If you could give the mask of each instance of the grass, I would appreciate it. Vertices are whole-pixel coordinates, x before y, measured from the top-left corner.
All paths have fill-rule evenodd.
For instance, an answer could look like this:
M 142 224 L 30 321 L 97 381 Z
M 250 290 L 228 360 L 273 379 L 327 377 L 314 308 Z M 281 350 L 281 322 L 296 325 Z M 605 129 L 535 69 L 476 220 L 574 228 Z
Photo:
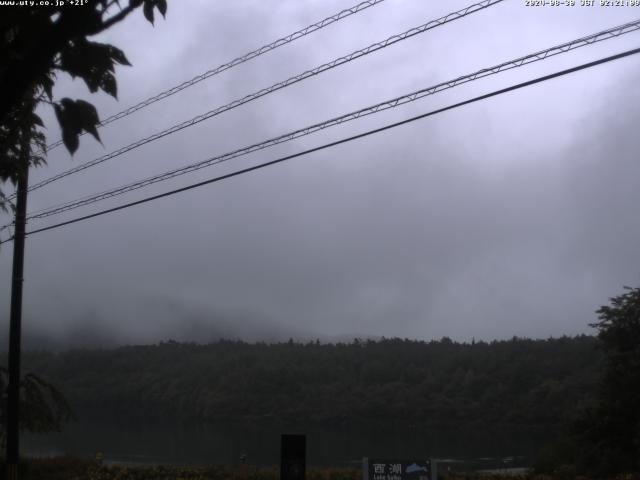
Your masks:
M 95 462 L 80 459 L 73 457 L 58 457 L 46 459 L 29 459 L 22 462 L 20 470 L 20 480 L 279 480 L 280 476 L 279 467 L 259 467 L 248 465 L 219 465 L 198 467 L 158 466 L 141 466 L 99 465 Z M 362 475 L 360 469 L 348 468 L 308 468 L 305 480 L 362 480 Z M 4 480 L 6 472 L 4 464 L 0 464 L 0 479 Z
M 259 467 L 249 465 L 221 465 L 197 467 L 159 466 L 142 466 L 100 465 L 95 462 L 67 456 L 44 459 L 29 459 L 22 462 L 19 476 L 20 480 L 280 480 L 279 466 Z M 444 473 L 439 474 L 439 480 L 503 480 L 507 479 L 532 480 L 587 480 L 587 477 L 567 476 L 562 471 L 555 475 L 540 475 L 532 473 L 508 477 L 504 475 L 472 473 Z M 362 480 L 361 470 L 354 468 L 307 468 L 306 480 Z M 0 461 L 0 480 L 4 480 L 6 475 L 5 463 Z M 631 474 L 613 478 L 609 480 L 637 480 Z

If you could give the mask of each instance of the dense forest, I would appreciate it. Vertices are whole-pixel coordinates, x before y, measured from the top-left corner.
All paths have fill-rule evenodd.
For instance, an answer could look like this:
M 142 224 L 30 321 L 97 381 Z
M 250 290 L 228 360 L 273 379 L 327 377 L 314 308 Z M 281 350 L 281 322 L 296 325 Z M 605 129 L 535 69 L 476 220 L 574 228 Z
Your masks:
M 138 422 L 148 424 L 175 420 L 189 425 L 223 420 L 313 424 L 325 426 L 379 422 L 393 422 L 418 428 L 438 426 L 560 426 L 592 403 L 603 365 L 603 355 L 592 336 L 543 340 L 514 339 L 507 341 L 456 343 L 446 338 L 429 342 L 393 339 L 332 344 L 290 342 L 271 344 L 223 340 L 206 345 L 188 344 L 170 341 L 148 346 L 130 346 L 109 350 L 77 350 L 60 353 L 28 352 L 24 355 L 24 371 L 34 372 L 56 385 L 68 399 L 80 421 Z

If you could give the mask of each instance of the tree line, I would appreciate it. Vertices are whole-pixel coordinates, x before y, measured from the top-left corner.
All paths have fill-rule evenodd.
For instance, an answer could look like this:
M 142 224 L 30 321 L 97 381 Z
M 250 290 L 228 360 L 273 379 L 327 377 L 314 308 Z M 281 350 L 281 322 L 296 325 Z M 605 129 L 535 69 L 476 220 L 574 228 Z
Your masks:
M 199 424 L 220 421 L 255 421 L 325 425 L 396 423 L 418 428 L 438 426 L 447 427 L 478 425 L 505 426 L 515 425 L 558 426 L 594 404 L 594 394 L 603 366 L 603 353 L 596 349 L 596 338 L 587 336 L 543 340 L 515 339 L 507 341 L 456 343 L 447 338 L 430 342 L 395 339 L 332 344 L 287 342 L 272 344 L 222 340 L 206 345 L 169 341 L 154 345 L 123 347 L 111 350 L 77 350 L 60 353 L 32 352 L 24 355 L 25 369 L 35 372 L 54 384 L 64 393 L 79 420 L 122 422 Z

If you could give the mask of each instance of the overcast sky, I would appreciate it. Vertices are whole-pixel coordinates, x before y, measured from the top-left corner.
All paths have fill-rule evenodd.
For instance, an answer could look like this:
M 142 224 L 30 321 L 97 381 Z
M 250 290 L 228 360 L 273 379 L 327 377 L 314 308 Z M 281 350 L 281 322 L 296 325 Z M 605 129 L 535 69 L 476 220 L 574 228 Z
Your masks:
M 627 285 L 640 286 L 640 187 L 640 134 L 640 57 L 634 56 L 455 110 L 370 137 L 141 206 L 27 238 L 23 322 L 28 333 L 61 342 L 153 342 L 168 338 L 208 341 L 218 335 L 255 339 L 391 336 L 428 339 L 446 336 L 459 340 L 590 334 L 595 310 Z M 640 16 L 640 7 L 526 7 L 523 0 L 509 0 L 277 92 L 29 194 L 30 212 L 187 164 L 635 19 Z M 170 0 L 167 18 L 151 26 L 139 12 L 98 39 L 122 48 L 134 66 L 118 68 L 119 100 L 89 93 L 82 82 L 60 77 L 55 95 L 89 99 L 104 117 L 356 3 L 352 0 L 238 0 L 234 2 Z M 325 62 L 468 5 L 465 1 L 387 0 L 381 4 L 203 82 L 101 130 L 104 147 L 86 136 L 73 159 L 63 148 L 50 152 L 48 166 L 32 172 L 33 183 Z M 29 224 L 36 228 L 188 184 L 377 127 L 506 86 L 638 46 L 640 33 L 631 34 L 467 84 L 407 105 L 69 213 Z M 0 251 L 3 326 L 8 323 L 12 247 L 7 244 Z M 60 137 L 52 112 L 43 108 L 50 142 Z

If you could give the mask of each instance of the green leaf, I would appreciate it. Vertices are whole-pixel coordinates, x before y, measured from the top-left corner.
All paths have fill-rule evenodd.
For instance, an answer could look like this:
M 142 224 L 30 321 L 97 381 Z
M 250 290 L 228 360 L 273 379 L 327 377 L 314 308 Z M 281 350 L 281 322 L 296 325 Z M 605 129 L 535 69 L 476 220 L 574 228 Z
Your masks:
M 97 128 L 100 122 L 97 111 L 93 105 L 83 100 L 78 100 L 74 101 L 68 98 L 63 98 L 60 103 L 53 106 L 62 131 L 62 138 L 63 142 L 71 154 L 75 153 L 79 145 L 79 136 L 83 130 L 91 134 L 97 140 L 101 142 Z
M 45 153 L 47 152 L 47 148 L 46 137 L 41 131 L 38 131 L 34 129 L 32 132 L 32 141 L 35 146 L 42 152 Z
M 112 59 L 116 62 L 122 65 L 132 66 L 131 65 L 131 64 L 126 57 L 123 51 L 111 45 L 108 47 L 110 47 L 109 52 Z
M 78 134 L 71 130 L 67 128 L 62 128 L 62 139 L 65 146 L 69 152 L 73 155 L 77 151 L 79 144 L 79 139 Z
M 46 165 L 46 159 L 43 157 L 39 155 L 34 155 L 32 154 L 30 158 L 30 164 L 34 166 Z
M 68 125 L 66 115 L 66 110 L 62 103 L 58 104 L 57 102 L 55 105 L 54 103 L 54 111 L 59 124 L 63 130 L 65 128 L 65 124 L 68 128 Z M 62 101 L 66 100 L 67 99 L 63 99 Z
M 42 120 L 37 114 L 33 113 L 32 116 L 32 123 L 36 125 L 44 128 L 44 124 L 43 124 Z
M 76 100 L 74 108 L 74 114 L 78 120 L 78 126 L 89 133 L 97 140 L 101 142 L 97 128 L 100 123 L 99 117 L 96 108 L 91 103 L 81 100 Z
M 41 83 L 41 86 L 46 94 L 50 101 L 52 100 L 52 91 L 54 83 L 52 76 L 48 75 L 46 75 L 43 79 Z
M 154 5 L 154 0 L 145 0 L 144 3 L 143 8 L 143 12 L 146 19 L 153 25 L 154 23 L 154 15 L 153 11 Z
M 100 82 L 100 88 L 106 93 L 117 99 L 117 83 L 114 75 L 107 71 L 103 76 Z
M 157 0 L 157 7 L 163 17 L 163 19 L 166 15 L 167 8 L 167 4 L 166 0 Z
M 68 73 L 73 77 L 79 77 L 83 79 L 92 93 L 100 89 L 115 97 L 117 92 L 116 81 L 113 75 L 115 71 L 115 63 L 130 65 L 127 59 L 122 51 L 111 45 L 88 41 L 82 38 L 70 45 L 61 52 L 60 59 L 60 69 Z

